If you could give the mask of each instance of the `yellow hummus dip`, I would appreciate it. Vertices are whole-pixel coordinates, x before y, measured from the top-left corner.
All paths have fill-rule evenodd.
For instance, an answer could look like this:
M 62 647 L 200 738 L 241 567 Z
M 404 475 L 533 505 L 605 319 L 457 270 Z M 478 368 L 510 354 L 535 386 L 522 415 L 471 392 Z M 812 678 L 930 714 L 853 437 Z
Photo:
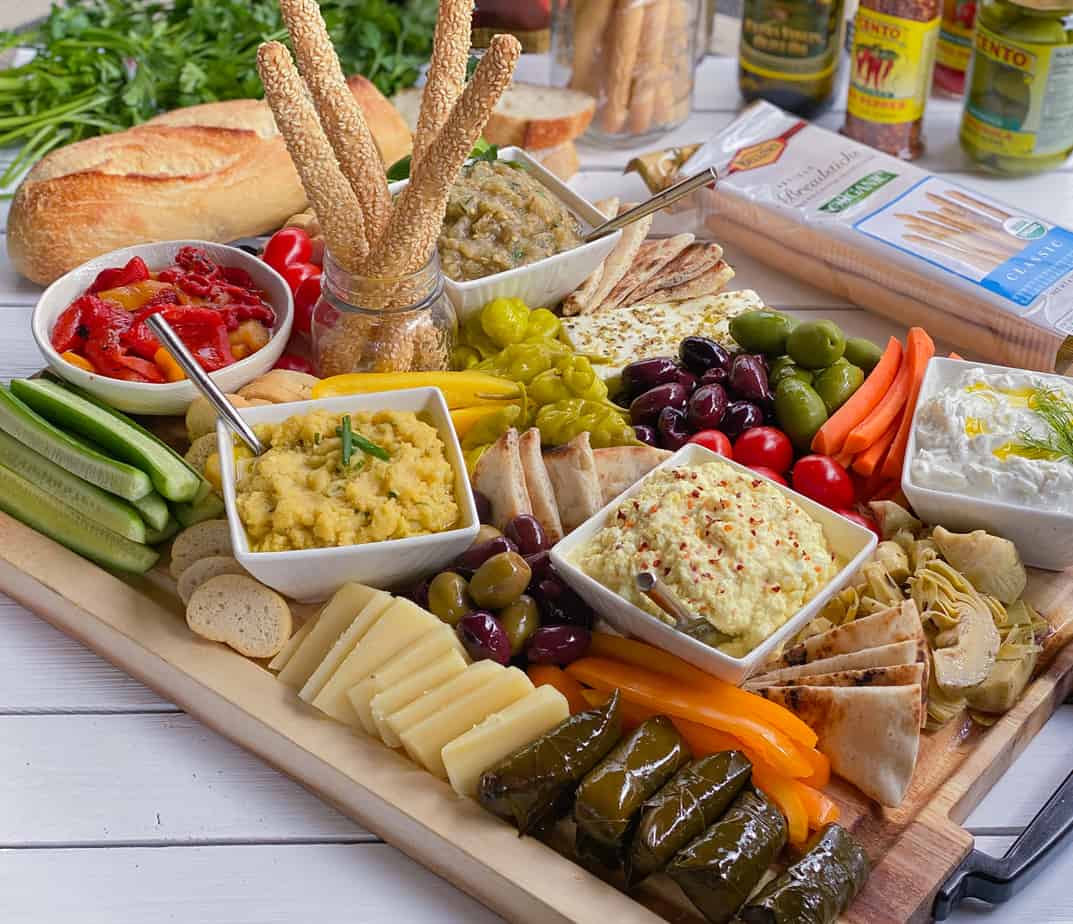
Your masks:
M 656 616 L 667 618 L 635 585 L 635 575 L 642 570 L 654 571 L 689 609 L 708 620 L 727 639 L 717 647 L 733 657 L 744 656 L 783 625 L 834 576 L 839 567 L 820 526 L 798 504 L 763 478 L 742 475 L 724 462 L 660 470 L 647 479 L 639 492 L 625 501 L 609 517 L 607 525 L 575 553 L 576 562 L 583 571 L 630 602 Z
M 355 412 L 349 415 L 351 430 L 389 454 L 386 461 L 354 446 L 348 466 L 343 463 L 342 414 L 319 411 L 291 417 L 279 424 L 256 426 L 255 432 L 266 448 L 265 454 L 241 463 L 236 488 L 236 508 L 246 530 L 252 552 L 284 551 L 361 544 L 445 531 L 456 526 L 460 516 L 454 489 L 455 477 L 437 430 L 410 411 Z

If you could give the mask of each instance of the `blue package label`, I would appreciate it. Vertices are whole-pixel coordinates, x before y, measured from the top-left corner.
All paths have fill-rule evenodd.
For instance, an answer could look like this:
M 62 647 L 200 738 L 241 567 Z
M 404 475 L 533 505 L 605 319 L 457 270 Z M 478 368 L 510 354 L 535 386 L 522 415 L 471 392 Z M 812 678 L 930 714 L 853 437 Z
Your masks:
M 1073 233 L 1063 228 L 1053 227 L 1046 231 L 1043 237 L 1031 243 L 1017 255 L 999 266 L 979 282 L 983 287 L 1022 306 L 1027 306 L 1073 271 Z

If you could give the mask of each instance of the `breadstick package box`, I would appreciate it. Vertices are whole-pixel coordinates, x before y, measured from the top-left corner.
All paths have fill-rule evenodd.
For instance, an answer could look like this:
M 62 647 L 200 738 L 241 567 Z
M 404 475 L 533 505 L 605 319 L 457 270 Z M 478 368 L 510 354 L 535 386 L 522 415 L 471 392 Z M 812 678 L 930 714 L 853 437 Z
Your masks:
M 925 326 L 933 335 L 991 362 L 1065 373 L 1073 360 L 1073 232 L 832 132 L 819 128 L 763 101 L 748 108 L 721 133 L 703 145 L 680 171 L 686 175 L 714 165 L 720 178 L 716 188 L 701 191 L 699 219 L 717 239 L 874 312 L 908 325 Z

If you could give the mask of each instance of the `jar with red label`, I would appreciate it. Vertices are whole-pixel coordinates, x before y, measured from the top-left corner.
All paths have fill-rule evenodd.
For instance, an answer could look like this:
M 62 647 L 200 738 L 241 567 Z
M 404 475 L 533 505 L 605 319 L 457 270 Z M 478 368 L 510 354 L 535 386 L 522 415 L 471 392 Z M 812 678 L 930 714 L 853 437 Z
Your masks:
M 933 81 L 933 88 L 940 95 L 957 98 L 963 95 L 965 88 L 965 79 L 972 53 L 972 45 L 977 6 L 976 0 L 943 0 L 942 14 Z

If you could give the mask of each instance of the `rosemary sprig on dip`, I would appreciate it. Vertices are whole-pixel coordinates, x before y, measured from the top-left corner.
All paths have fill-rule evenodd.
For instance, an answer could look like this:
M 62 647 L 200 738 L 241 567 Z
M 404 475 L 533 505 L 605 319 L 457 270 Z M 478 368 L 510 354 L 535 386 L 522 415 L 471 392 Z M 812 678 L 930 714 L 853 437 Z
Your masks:
M 1025 430 L 1018 435 L 1018 447 L 1024 454 L 1034 458 L 1047 459 L 1054 461 L 1063 460 L 1073 463 L 1073 401 L 1060 390 L 1041 388 L 1034 392 L 1029 403 L 1031 408 L 1048 426 L 1050 433 L 1045 437 L 1038 437 Z
M 352 429 L 350 415 L 344 415 L 341 419 L 341 426 L 336 428 L 336 433 L 342 440 L 341 452 L 343 466 L 346 467 L 350 465 L 355 448 L 366 454 L 384 461 L 390 460 L 390 454 L 384 449 L 366 438 Z

